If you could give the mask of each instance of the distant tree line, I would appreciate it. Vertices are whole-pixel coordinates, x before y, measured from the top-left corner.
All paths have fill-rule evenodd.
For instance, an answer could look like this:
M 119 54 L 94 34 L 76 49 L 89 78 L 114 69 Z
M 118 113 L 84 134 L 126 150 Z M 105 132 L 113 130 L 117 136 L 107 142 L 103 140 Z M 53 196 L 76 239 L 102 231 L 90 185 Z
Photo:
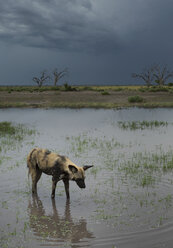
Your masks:
M 156 64 L 149 67 L 147 67 L 140 73 L 132 73 L 132 77 L 141 79 L 145 82 L 148 87 L 152 86 L 154 83 L 161 87 L 165 85 L 169 79 L 173 77 L 173 72 L 169 70 L 167 66 L 166 65 L 162 66 L 158 64 Z M 172 84 L 171 82 L 170 84 Z
M 173 72 L 169 70 L 167 66 L 166 65 L 162 66 L 158 64 L 155 64 L 148 67 L 145 67 L 143 71 L 139 73 L 132 73 L 132 77 L 134 78 L 143 80 L 148 87 L 153 86 L 151 85 L 156 84 L 161 87 L 165 85 L 167 83 L 168 79 L 173 78 Z M 32 81 L 33 80 L 40 88 L 48 80 L 52 80 L 53 85 L 56 86 L 61 78 L 65 77 L 68 73 L 68 69 L 66 68 L 62 70 L 58 70 L 56 67 L 52 72 L 51 75 L 46 72 L 48 71 L 44 70 L 42 71 L 38 77 L 33 77 Z M 67 82 L 63 85 L 68 86 Z M 169 83 L 172 85 L 173 85 L 173 83 Z
M 54 86 L 58 86 L 57 85 L 60 79 L 67 75 L 68 73 L 68 69 L 66 68 L 62 70 L 61 71 L 56 68 L 52 71 L 52 75 L 48 74 L 46 70 L 44 70 L 39 74 L 41 75 L 37 77 L 33 77 L 32 81 L 33 80 L 39 87 L 42 87 L 44 83 L 46 83 L 47 80 L 52 80 Z

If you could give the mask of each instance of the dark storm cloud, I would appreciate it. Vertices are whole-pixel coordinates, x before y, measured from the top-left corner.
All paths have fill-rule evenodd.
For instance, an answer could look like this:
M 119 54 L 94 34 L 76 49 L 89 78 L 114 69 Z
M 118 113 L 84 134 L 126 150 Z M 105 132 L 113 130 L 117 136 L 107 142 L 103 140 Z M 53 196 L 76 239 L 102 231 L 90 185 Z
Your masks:
M 72 51 L 86 51 L 99 52 L 116 51 L 124 48 L 128 44 L 133 46 L 135 43 L 139 48 L 145 41 L 150 47 L 152 42 L 160 43 L 167 33 L 168 27 L 172 21 L 172 15 L 171 11 L 173 6 L 172 0 L 132 0 L 134 1 L 125 0 L 76 0 L 0 0 L 0 39 L 6 42 L 20 44 L 24 46 L 54 48 L 61 50 Z M 160 29 L 165 35 L 161 34 Z
M 131 73 L 139 71 L 144 67 L 154 63 L 165 63 L 173 67 L 172 55 L 173 34 L 172 29 L 173 17 L 172 13 L 173 5 L 173 0 L 65 0 L 0 0 L 0 42 L 1 60 L 0 73 L 5 82 L 12 82 L 16 76 L 16 82 L 20 80 L 24 82 L 31 78 L 30 73 L 36 73 L 43 68 L 52 68 L 60 64 L 61 67 L 70 67 L 71 75 L 70 81 L 74 82 L 90 82 L 97 83 L 132 82 Z M 10 76 L 8 67 L 10 67 L 15 76 Z
M 105 25 L 105 28 L 95 17 L 95 15 L 92 9 L 92 1 L 88 0 L 61 0 L 55 1 L 51 0 L 47 1 L 39 0 L 36 1 L 26 0 L 21 1 L 7 0 L 5 1 L 1 1 L 0 18 L 0 39 L 7 42 L 21 44 L 25 46 L 56 48 L 62 50 L 91 50 L 109 49 L 118 45 L 118 40 L 114 32 L 111 33 L 109 29 Z

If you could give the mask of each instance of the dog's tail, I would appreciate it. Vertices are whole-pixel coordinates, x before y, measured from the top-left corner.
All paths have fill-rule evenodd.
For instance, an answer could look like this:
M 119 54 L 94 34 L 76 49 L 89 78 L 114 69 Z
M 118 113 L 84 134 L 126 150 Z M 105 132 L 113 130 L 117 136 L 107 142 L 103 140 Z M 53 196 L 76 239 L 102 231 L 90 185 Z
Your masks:
M 27 161 L 28 175 L 28 180 L 31 173 L 32 169 L 34 165 L 33 162 L 34 164 L 33 154 L 36 150 L 36 148 L 32 149 L 30 153 L 29 153 L 27 157 Z

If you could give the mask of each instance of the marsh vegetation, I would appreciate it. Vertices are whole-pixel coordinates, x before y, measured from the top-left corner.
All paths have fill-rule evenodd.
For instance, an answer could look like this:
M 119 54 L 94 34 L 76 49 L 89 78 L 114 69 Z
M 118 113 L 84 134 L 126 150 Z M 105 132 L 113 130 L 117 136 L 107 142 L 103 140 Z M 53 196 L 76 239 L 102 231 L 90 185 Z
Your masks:
M 144 109 L 110 110 L 72 110 L 68 109 L 48 110 L 26 109 L 28 110 L 0 110 L 1 119 L 0 126 L 0 184 L 1 188 L 0 211 L 0 244 L 1 248 L 26 247 L 54 246 L 67 247 L 90 247 L 94 246 L 111 247 L 137 247 L 139 243 L 144 247 L 151 247 L 151 244 L 157 247 L 161 243 L 166 245 L 168 240 L 172 240 L 173 220 L 172 216 L 173 198 L 173 146 L 172 142 L 173 116 L 171 109 L 162 109 L 148 110 Z M 26 156 L 33 146 L 45 147 L 51 150 L 68 156 L 79 166 L 86 164 L 94 164 L 94 168 L 86 173 L 86 189 L 81 192 L 72 181 L 70 184 L 71 202 L 66 202 L 63 184 L 58 183 L 57 192 L 55 202 L 50 199 L 51 178 L 43 175 L 39 182 L 38 193 L 39 197 L 32 197 L 30 181 L 28 179 L 26 164 Z M 14 115 L 17 122 L 14 122 Z
M 128 130 L 133 130 L 142 129 L 140 130 L 147 129 L 154 129 L 156 128 L 168 126 L 168 122 L 164 121 L 161 121 L 153 120 L 151 121 L 118 121 L 118 126 L 122 129 L 127 130 L 130 129 Z M 171 124 L 173 124 L 172 122 Z

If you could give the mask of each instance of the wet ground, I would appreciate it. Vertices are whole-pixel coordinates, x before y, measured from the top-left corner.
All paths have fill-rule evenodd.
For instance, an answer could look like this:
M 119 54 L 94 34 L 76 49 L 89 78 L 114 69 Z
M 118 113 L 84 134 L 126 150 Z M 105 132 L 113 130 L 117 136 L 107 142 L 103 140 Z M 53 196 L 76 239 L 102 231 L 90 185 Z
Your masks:
M 0 121 L 12 122 L 15 126 L 22 124 L 28 129 L 21 132 L 23 137 L 4 136 L 0 138 L 0 247 L 4 248 L 9 247 L 82 247 L 118 247 L 122 248 L 131 247 L 135 248 L 150 247 L 172 247 L 173 239 L 173 152 L 173 109 L 139 109 L 135 108 L 120 110 L 98 110 L 84 109 L 80 110 L 62 109 L 45 110 L 35 109 L 14 109 L 0 110 Z M 70 189 L 71 199 L 69 203 L 66 200 L 63 184 L 59 182 L 57 186 L 55 200 L 51 200 L 51 177 L 43 175 L 38 184 L 38 197 L 33 197 L 31 191 L 31 180 L 28 180 L 28 174 L 26 164 L 26 156 L 34 146 L 46 148 L 63 155 L 67 155 L 73 162 L 80 166 L 87 164 L 94 164 L 94 167 L 86 172 L 86 189 L 81 190 L 74 182 L 70 182 Z

